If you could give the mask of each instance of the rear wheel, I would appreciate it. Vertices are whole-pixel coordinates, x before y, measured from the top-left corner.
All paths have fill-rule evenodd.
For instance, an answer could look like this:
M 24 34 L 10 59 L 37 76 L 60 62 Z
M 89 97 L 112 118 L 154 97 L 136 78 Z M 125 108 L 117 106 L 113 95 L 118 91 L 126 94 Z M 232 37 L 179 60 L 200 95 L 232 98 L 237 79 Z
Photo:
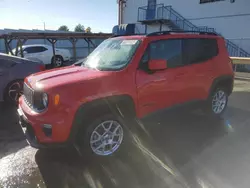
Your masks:
M 53 68 L 60 67 L 63 65 L 63 58 L 62 57 L 57 55 L 58 56 L 53 57 L 52 60 L 52 66 Z M 54 60 L 55 57 L 55 62 Z
M 228 101 L 228 94 L 224 88 L 216 88 L 218 89 L 214 90 L 208 100 L 205 108 L 206 112 L 210 114 L 211 115 L 218 117 L 222 116 L 226 109 Z
M 13 104 L 17 104 L 18 102 L 19 97 L 23 94 L 23 87 L 24 81 L 22 80 L 15 80 L 8 84 L 5 90 L 4 96 L 4 100 L 9 103 Z

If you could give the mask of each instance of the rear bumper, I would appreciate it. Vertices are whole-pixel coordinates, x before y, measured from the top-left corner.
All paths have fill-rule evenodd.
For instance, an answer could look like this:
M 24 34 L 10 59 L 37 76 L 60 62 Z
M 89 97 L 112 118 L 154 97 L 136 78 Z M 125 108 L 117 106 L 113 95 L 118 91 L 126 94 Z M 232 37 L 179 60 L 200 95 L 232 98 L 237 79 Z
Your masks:
M 69 61 L 73 58 L 70 56 L 64 56 L 63 58 L 64 62 Z

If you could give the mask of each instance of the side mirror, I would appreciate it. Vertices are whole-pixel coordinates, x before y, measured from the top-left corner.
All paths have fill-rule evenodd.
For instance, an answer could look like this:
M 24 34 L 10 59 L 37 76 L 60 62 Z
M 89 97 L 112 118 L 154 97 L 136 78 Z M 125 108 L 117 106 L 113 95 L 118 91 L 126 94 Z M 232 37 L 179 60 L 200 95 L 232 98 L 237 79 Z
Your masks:
M 166 69 L 167 67 L 167 61 L 162 59 L 158 59 L 160 60 L 150 60 L 148 64 L 148 66 L 149 70 L 153 71 L 157 71 Z
M 23 55 L 26 55 L 27 53 L 27 51 L 23 51 Z

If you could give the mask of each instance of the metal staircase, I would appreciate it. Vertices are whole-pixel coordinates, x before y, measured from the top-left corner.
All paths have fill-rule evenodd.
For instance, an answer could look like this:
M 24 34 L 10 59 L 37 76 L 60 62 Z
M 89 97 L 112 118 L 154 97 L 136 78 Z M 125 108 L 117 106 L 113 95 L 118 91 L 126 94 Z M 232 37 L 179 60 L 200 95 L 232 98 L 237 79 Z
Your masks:
M 171 30 L 175 30 L 196 31 L 213 32 L 217 34 L 222 36 L 222 35 L 216 32 L 214 28 L 210 28 L 205 26 L 201 27 L 198 27 L 186 19 L 176 11 L 171 7 L 173 6 L 164 6 L 164 4 L 157 4 L 150 7 L 148 6 L 139 7 L 138 10 L 138 22 L 139 22 L 145 25 L 145 33 L 147 33 L 147 26 L 149 25 L 160 24 L 160 29 L 158 30 L 162 31 L 162 26 L 165 25 Z M 229 40 L 225 39 L 226 41 L 227 48 L 230 56 L 239 57 L 250 57 L 250 53 L 247 52 Z

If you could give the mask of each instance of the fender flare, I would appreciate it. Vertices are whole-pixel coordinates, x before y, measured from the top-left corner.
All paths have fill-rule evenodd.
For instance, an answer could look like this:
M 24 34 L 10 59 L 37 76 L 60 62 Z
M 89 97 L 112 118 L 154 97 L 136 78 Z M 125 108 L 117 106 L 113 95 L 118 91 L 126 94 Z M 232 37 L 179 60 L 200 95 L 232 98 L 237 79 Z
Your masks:
M 230 75 L 224 75 L 220 76 L 214 79 L 212 84 L 209 90 L 209 97 L 210 95 L 214 90 L 218 84 L 222 82 L 229 81 L 231 82 L 229 90 L 229 94 L 231 94 L 233 90 L 234 78 L 234 76 Z
M 123 101 L 124 102 L 129 105 L 133 105 L 131 106 L 130 107 L 135 111 L 132 113 L 136 113 L 136 104 L 132 97 L 130 95 L 124 94 L 126 95 L 121 95 L 111 96 L 94 100 L 86 103 L 81 104 L 78 108 L 74 116 L 74 119 L 72 124 L 70 133 L 68 139 L 69 142 L 75 142 L 77 133 L 78 133 L 80 126 L 84 126 L 80 124 L 82 124 L 82 114 L 86 114 L 87 110 L 93 110 L 93 108 L 99 106 L 97 105 L 102 105 L 104 106 L 109 104 L 106 102 L 110 102 L 112 104 Z

